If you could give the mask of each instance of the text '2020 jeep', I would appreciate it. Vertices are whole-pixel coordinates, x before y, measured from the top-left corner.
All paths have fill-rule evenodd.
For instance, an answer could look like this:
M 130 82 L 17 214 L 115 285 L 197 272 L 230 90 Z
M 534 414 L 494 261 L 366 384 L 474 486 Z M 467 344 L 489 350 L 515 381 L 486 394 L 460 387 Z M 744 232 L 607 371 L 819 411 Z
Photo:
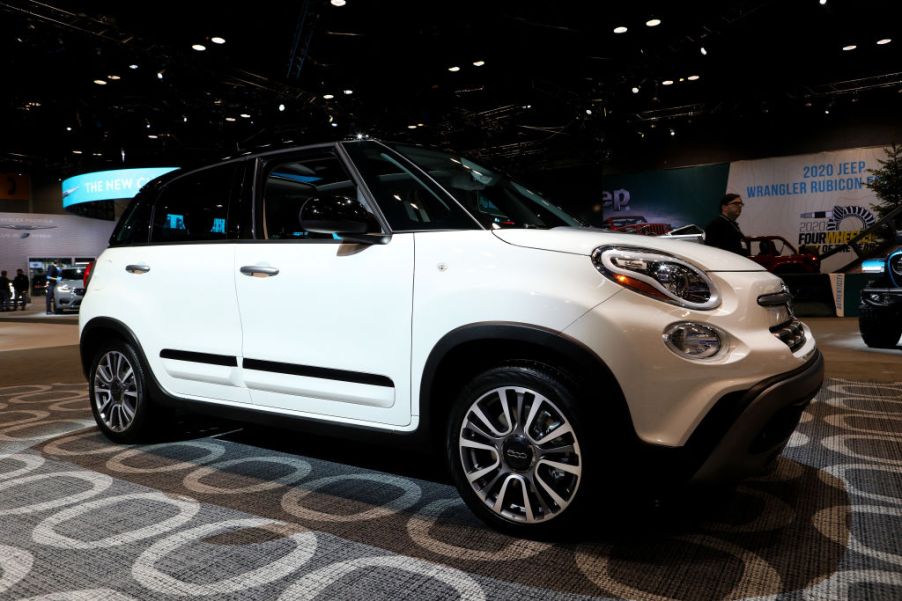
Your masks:
M 517 534 L 541 535 L 575 520 L 602 498 L 612 478 L 709 481 L 757 471 L 779 454 L 823 379 L 823 362 L 808 329 L 793 317 L 782 281 L 746 258 L 702 245 L 590 229 L 525 186 L 456 154 L 363 140 L 266 152 L 164 176 L 148 185 L 124 213 L 94 271 L 80 313 L 81 351 L 94 415 L 101 430 L 114 441 L 133 442 L 154 432 L 154 414 L 167 404 L 286 425 L 297 421 L 441 441 L 458 490 L 475 513 L 495 526 Z

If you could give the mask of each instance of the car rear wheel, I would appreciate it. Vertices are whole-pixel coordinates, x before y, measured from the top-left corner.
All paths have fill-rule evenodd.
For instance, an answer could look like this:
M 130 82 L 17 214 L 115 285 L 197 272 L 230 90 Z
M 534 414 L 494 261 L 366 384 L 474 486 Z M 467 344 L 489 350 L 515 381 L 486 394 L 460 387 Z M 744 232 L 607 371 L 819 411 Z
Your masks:
M 153 411 L 153 407 L 148 397 L 144 370 L 140 360 L 132 345 L 121 341 L 114 341 L 101 345 L 95 355 L 89 375 L 89 393 L 93 415 L 99 427 L 107 438 L 120 443 L 133 443 L 143 440 L 148 432 Z
M 518 536 L 542 538 L 565 531 L 577 516 L 589 489 L 585 482 L 593 466 L 585 460 L 589 444 L 574 393 L 566 378 L 552 369 L 541 365 L 499 367 L 480 374 L 463 390 L 453 409 L 447 433 L 448 460 L 456 485 L 467 504 L 480 518 L 495 527 Z

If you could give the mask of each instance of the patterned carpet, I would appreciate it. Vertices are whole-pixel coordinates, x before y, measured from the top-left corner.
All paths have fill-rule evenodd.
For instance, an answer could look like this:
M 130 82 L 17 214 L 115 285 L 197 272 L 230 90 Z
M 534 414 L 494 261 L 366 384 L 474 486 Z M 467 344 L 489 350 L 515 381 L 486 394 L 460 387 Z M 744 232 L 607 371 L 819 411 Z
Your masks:
M 442 477 L 422 477 L 417 469 L 372 470 L 318 445 L 309 453 L 256 442 L 248 435 L 213 428 L 163 444 L 136 447 L 110 446 L 92 425 L 84 383 L 0 387 L 0 599 L 58 601 L 201 598 L 295 600 L 570 599 L 698 600 L 781 599 L 802 601 L 855 599 L 902 600 L 902 384 L 874 384 L 832 379 L 810 407 L 774 473 L 727 491 L 701 493 L 662 505 L 600 516 L 580 541 L 565 545 L 510 539 L 478 523 Z

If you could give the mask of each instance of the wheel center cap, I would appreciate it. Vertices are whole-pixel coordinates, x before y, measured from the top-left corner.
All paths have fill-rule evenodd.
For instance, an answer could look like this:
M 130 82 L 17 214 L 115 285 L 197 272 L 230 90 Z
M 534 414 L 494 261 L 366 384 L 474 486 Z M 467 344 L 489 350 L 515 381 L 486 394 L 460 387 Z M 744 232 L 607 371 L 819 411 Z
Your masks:
M 530 468 L 533 462 L 534 456 L 534 452 L 532 446 L 524 436 L 516 436 L 506 440 L 502 447 L 502 453 L 507 464 L 513 469 L 519 471 L 524 471 Z
M 114 382 L 111 387 L 111 395 L 114 400 L 118 401 L 122 394 L 122 386 L 118 382 Z

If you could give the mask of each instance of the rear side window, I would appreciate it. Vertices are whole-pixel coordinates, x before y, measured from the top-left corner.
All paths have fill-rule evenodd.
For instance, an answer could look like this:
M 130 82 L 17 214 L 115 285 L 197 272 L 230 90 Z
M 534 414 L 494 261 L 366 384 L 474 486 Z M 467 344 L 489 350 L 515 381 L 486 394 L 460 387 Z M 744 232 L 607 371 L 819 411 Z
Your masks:
M 147 244 L 149 235 L 152 204 L 152 198 L 145 192 L 138 195 L 126 208 L 113 232 L 109 242 L 110 246 L 124 246 L 134 244 Z
M 204 169 L 173 180 L 164 187 L 154 203 L 153 220 L 151 235 L 151 242 L 161 243 L 229 240 L 230 236 L 230 217 L 240 182 L 240 164 L 235 163 Z

